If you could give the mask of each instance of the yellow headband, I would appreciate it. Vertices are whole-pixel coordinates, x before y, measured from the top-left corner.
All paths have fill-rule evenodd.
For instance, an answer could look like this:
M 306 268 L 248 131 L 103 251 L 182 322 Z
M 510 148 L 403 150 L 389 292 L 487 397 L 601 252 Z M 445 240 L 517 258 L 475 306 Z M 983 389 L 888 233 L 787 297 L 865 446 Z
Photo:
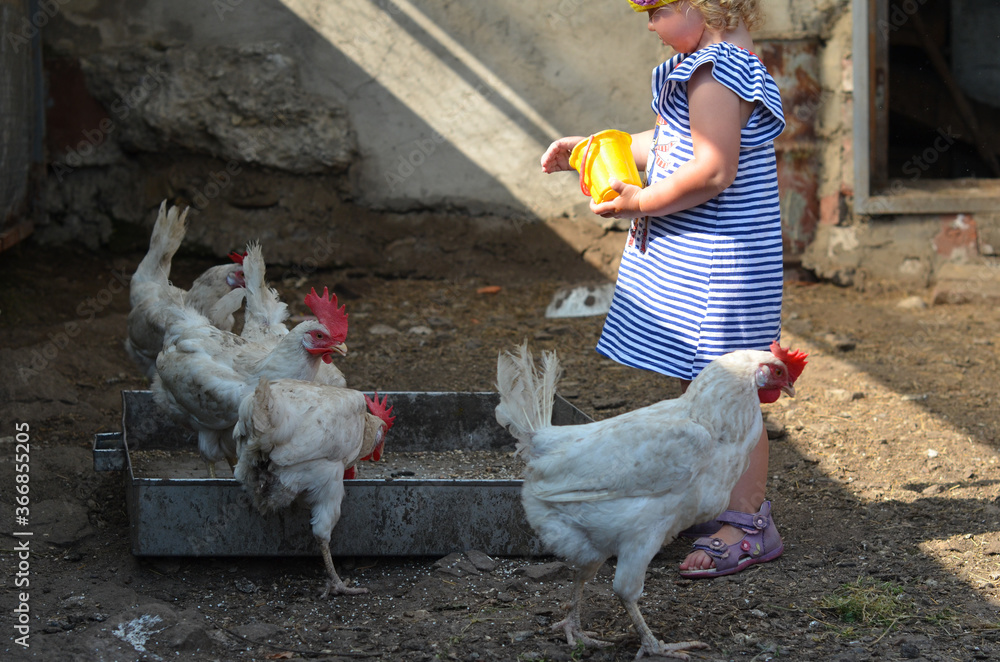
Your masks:
M 677 0 L 628 0 L 634 11 L 638 13 L 644 12 L 648 10 L 661 8 L 676 1 Z

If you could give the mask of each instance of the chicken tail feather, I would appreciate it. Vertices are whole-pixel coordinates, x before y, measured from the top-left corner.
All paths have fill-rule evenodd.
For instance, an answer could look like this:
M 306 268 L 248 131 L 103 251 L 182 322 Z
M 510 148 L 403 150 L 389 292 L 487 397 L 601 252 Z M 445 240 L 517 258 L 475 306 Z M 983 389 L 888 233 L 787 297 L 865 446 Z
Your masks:
M 168 283 L 173 256 L 179 248 L 186 233 L 187 208 L 182 212 L 175 206 L 168 207 L 165 199 L 161 204 L 151 235 L 149 249 L 132 276 L 135 283 L 160 281 L 165 287 Z
M 287 304 L 279 300 L 278 294 L 274 289 L 268 286 L 265 280 L 265 265 L 260 244 L 252 241 L 248 246 L 243 262 L 246 297 L 246 313 L 248 318 L 245 322 L 256 326 L 261 333 L 268 334 L 273 329 L 284 323 L 288 316 Z
M 517 348 L 516 353 L 501 351 L 498 356 L 497 373 L 497 388 L 501 399 L 495 411 L 497 421 L 509 431 L 518 441 L 516 454 L 530 453 L 533 433 L 551 425 L 555 389 L 561 372 L 556 352 L 543 351 L 541 362 L 541 370 L 537 369 L 526 340 Z

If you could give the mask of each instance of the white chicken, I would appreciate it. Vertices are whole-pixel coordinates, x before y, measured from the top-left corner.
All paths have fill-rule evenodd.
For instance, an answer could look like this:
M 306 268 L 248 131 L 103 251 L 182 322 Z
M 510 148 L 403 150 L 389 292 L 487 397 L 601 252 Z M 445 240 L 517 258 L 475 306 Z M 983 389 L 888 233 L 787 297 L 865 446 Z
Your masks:
M 288 507 L 299 496 L 311 510 L 312 532 L 319 544 L 328 578 L 322 596 L 367 593 L 367 589 L 347 586 L 335 571 L 329 547 L 332 531 L 340 519 L 344 473 L 359 460 L 379 461 L 386 436 L 394 421 L 386 396 L 380 403 L 377 392 L 373 401 L 359 391 L 287 379 L 272 381 L 261 377 L 253 393 L 246 395 L 239 407 L 239 419 L 233 431 L 240 449 L 239 458 L 234 474 L 249 494 L 256 508 L 266 514 Z
M 186 306 L 207 317 L 213 325 L 229 331 L 234 323 L 233 313 L 243 304 L 243 285 L 242 256 L 231 254 L 234 263 L 211 267 L 199 276 L 187 291 L 172 285 L 169 279 L 172 260 L 185 235 L 188 208 L 182 212 L 175 206 L 168 208 L 165 199 L 161 204 L 152 232 L 148 251 L 137 267 L 130 281 L 130 310 L 127 320 L 127 336 L 125 348 L 130 357 L 151 380 L 154 376 L 156 355 L 162 350 L 165 330 L 174 321 L 176 312 Z
M 603 645 L 580 627 L 580 611 L 584 585 L 610 556 L 618 556 L 613 588 L 628 613 L 642 642 L 636 658 L 648 654 L 688 659 L 686 649 L 706 647 L 700 642 L 663 643 L 655 638 L 636 604 L 643 589 L 646 567 L 663 545 L 688 526 L 713 519 L 727 507 L 731 490 L 748 466 L 749 455 L 759 439 L 763 423 L 759 403 L 776 401 L 782 392 L 794 395 L 793 383 L 805 366 L 805 353 L 787 351 L 774 343 L 770 352 L 742 350 L 717 358 L 696 377 L 682 396 L 611 418 L 582 425 L 551 426 L 551 410 L 559 368 L 555 353 L 543 353 L 541 372 L 537 372 L 525 342 L 517 354 L 501 353 L 498 359 L 497 384 L 501 399 L 495 418 L 518 440 L 517 453 L 526 461 L 522 497 L 527 519 L 550 551 L 576 565 L 575 585 L 570 611 L 553 629 L 563 629 L 570 646 L 578 639 L 587 645 Z
M 177 320 L 168 329 L 163 348 L 156 360 L 156 373 L 152 386 L 155 401 L 168 413 L 193 427 L 198 432 L 199 450 L 209 466 L 210 475 L 215 476 L 214 463 L 225 458 L 233 466 L 238 458 L 231 431 L 238 417 L 239 403 L 246 394 L 252 391 L 259 377 L 314 380 L 321 362 L 329 362 L 333 353 L 346 353 L 347 315 L 325 288 L 322 298 L 313 290 L 304 300 L 318 319 L 300 323 L 272 346 L 261 345 L 214 327 L 202 316 L 186 308 L 181 310 Z

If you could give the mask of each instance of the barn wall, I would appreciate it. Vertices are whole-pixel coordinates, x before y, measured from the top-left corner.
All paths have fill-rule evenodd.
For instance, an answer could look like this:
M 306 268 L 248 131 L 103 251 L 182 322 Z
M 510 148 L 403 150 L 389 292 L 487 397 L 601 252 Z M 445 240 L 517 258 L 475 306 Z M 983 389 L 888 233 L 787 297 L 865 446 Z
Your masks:
M 537 159 L 553 137 L 613 127 L 635 132 L 650 126 L 649 71 L 669 53 L 622 2 L 496 0 L 486 3 L 421 0 L 378 1 L 276 0 L 76 0 L 64 3 L 45 31 L 50 82 L 48 220 L 41 234 L 49 241 L 82 241 L 96 247 L 128 234 L 127 225 L 149 222 L 151 211 L 164 196 L 190 202 L 210 223 L 192 222 L 190 239 L 221 255 L 251 231 L 277 248 L 281 259 L 293 259 L 322 230 L 391 217 L 403 228 L 407 219 L 455 212 L 532 222 L 567 216 L 592 221 L 573 174 L 543 176 Z M 768 23 L 758 36 L 760 53 L 785 90 L 789 130 L 778 143 L 787 252 L 794 261 L 811 241 L 831 185 L 830 161 L 839 178 L 842 163 L 831 156 L 830 139 L 842 140 L 844 53 L 828 54 L 844 23 L 850 0 L 764 0 Z
M 40 73 L 38 65 L 39 29 L 49 17 L 40 11 L 36 3 L 25 0 L 0 0 L 0 76 L 0 171 L 0 252 L 29 235 L 32 228 L 30 213 L 33 176 L 33 165 L 41 160 L 38 112 L 38 92 Z
M 934 300 L 956 300 L 953 290 L 959 280 L 963 291 L 996 297 L 997 267 L 1000 256 L 1000 214 L 996 211 L 969 213 L 925 213 L 916 206 L 913 213 L 866 215 L 858 212 L 854 207 L 855 180 L 852 124 L 855 109 L 852 74 L 852 18 L 848 10 L 834 22 L 821 57 L 820 78 L 823 83 L 818 105 L 816 128 L 822 144 L 822 174 L 818 191 L 819 217 L 811 239 L 802 254 L 802 264 L 821 278 L 846 285 L 865 287 L 868 281 L 889 281 L 919 289 L 935 285 Z M 952 107 L 949 100 L 935 99 L 937 103 Z M 986 182 L 985 191 L 996 187 Z

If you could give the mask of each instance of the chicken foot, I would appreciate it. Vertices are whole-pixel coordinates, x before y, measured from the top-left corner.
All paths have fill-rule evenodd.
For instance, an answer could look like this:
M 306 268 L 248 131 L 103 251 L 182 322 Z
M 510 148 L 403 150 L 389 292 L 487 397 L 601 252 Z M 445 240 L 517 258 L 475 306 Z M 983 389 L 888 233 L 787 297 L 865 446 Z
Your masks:
M 317 539 L 320 544 L 324 563 L 329 578 L 320 597 L 324 599 L 331 595 L 352 595 L 365 594 L 369 592 L 367 588 L 353 587 L 348 587 L 336 573 L 329 548 L 329 542 L 321 539 Z
M 218 478 L 215 462 L 207 460 L 205 460 L 209 475 L 210 478 Z M 236 462 L 232 459 L 226 456 L 226 460 L 230 467 L 231 471 L 235 474 L 235 470 Z
M 569 646 L 575 646 L 578 641 L 589 647 L 608 647 L 612 643 L 593 638 L 597 633 L 583 630 L 580 621 L 580 610 L 583 600 L 584 584 L 595 576 L 603 561 L 594 564 L 581 567 L 577 570 L 570 610 L 566 618 L 550 627 L 552 631 L 562 630 L 565 634 Z
M 635 658 L 637 660 L 646 655 L 654 655 L 685 660 L 691 659 L 686 650 L 708 648 L 707 644 L 697 641 L 676 642 L 668 644 L 658 640 L 647 625 L 639 609 L 636 601 L 622 600 L 624 607 L 631 618 L 634 626 L 641 639 L 641 646 Z

